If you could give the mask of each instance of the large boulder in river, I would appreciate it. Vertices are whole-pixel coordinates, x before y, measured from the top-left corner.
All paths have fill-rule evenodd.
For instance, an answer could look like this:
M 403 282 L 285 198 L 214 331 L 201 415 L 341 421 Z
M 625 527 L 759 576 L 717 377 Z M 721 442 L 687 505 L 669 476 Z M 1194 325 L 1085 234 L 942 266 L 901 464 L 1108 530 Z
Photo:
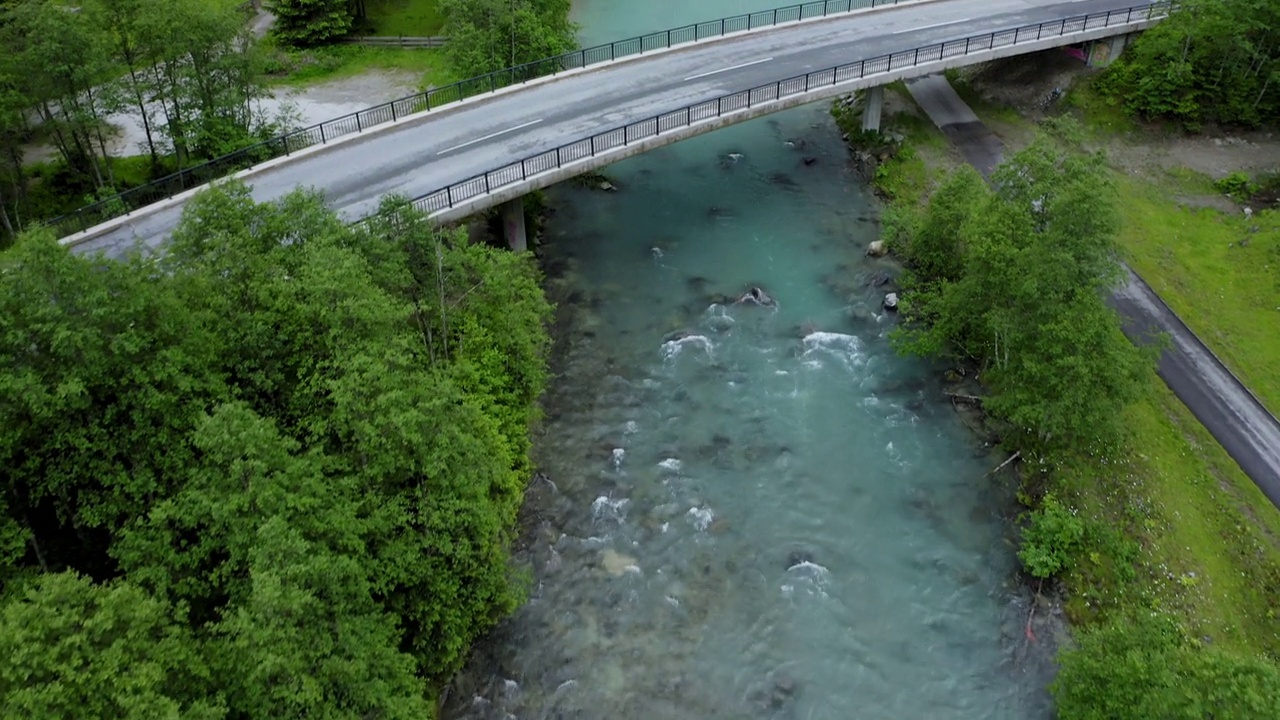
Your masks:
M 896 310 L 898 305 L 899 300 L 896 293 L 890 292 L 885 295 L 883 303 L 884 308 L 891 311 Z
M 878 240 L 870 243 L 867 248 L 866 253 L 868 256 L 875 257 L 880 257 L 886 255 L 889 250 L 883 241 Z

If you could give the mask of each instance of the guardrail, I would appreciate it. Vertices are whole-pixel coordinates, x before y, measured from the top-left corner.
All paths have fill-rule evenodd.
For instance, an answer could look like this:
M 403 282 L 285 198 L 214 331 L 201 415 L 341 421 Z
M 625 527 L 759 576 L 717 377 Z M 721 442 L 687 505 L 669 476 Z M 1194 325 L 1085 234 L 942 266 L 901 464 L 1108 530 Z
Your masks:
M 338 43 L 375 47 L 395 47 L 408 49 L 415 48 L 435 48 L 444 47 L 450 38 L 442 36 L 413 37 L 403 36 L 353 36 L 340 39 Z
M 503 188 L 613 150 L 678 129 L 712 121 L 724 115 L 771 103 L 818 88 L 827 87 L 976 53 L 1058 37 L 1066 37 L 1108 27 L 1129 25 L 1166 17 L 1172 3 L 1159 2 L 1151 4 L 1051 21 L 917 48 L 808 73 L 647 118 L 546 151 L 413 199 L 411 204 L 428 215 L 448 209 Z
M 482 75 L 391 101 L 294 131 L 273 138 L 139 186 L 47 222 L 61 238 L 257 164 L 410 115 L 542 77 L 644 53 L 744 31 L 877 7 L 912 3 L 920 0 L 821 0 L 701 22 L 600 45 Z

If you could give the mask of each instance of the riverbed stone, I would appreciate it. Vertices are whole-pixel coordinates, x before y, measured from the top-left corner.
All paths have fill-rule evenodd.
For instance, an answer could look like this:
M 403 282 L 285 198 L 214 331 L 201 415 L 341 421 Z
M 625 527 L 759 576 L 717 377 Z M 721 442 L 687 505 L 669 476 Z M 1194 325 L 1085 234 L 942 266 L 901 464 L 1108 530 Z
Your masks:
M 883 303 L 883 307 L 887 310 L 893 311 L 897 309 L 899 300 L 897 293 L 890 292 L 885 295 Z
M 888 251 L 885 241 L 877 240 L 871 242 L 868 246 L 866 252 L 867 255 L 873 257 L 883 257 Z

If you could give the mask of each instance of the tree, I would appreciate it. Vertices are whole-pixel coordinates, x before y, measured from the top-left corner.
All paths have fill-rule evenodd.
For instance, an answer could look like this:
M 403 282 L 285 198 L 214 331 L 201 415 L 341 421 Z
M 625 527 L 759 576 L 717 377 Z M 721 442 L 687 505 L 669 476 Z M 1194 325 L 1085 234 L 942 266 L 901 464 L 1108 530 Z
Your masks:
M 430 716 L 432 687 L 460 668 L 471 643 L 514 607 L 521 594 L 511 575 L 508 550 L 529 469 L 529 430 L 545 377 L 547 305 L 530 258 L 470 244 L 463 233 L 442 233 L 402 201 L 384 205 L 385 216 L 364 229 L 349 227 L 315 193 L 298 192 L 273 203 L 257 204 L 241 183 L 203 190 L 191 200 L 163 258 L 118 262 L 72 255 L 46 234 L 22 237 L 0 264 L 0 455 L 7 471 L 0 500 L 0 579 L 9 584 L 66 568 L 132 587 L 166 609 L 193 638 L 222 704 L 234 718 Z
M 994 193 L 978 193 L 971 178 L 952 177 L 937 202 L 931 202 L 907 246 L 925 253 L 920 260 L 909 254 L 909 263 L 925 272 L 911 287 L 906 308 L 910 323 L 897 335 L 900 348 L 924 355 L 946 355 L 977 364 L 990 393 L 983 406 L 1006 423 L 1006 440 L 1030 453 L 1070 447 L 1077 449 L 1111 441 L 1117 431 L 1118 409 L 1135 395 L 1154 358 L 1136 348 L 1121 334 L 1118 317 L 1104 304 L 1103 293 L 1119 279 L 1121 270 L 1115 258 L 1114 235 L 1118 225 L 1115 191 L 1101 156 L 1084 154 L 1073 146 L 1073 128 L 1061 126 L 1041 134 L 1033 144 L 1012 157 L 993 174 Z M 985 195 L 967 218 L 962 203 Z
M 446 19 L 445 32 L 451 39 L 446 51 L 456 70 L 464 76 L 473 76 L 540 60 L 569 52 L 575 47 L 576 26 L 569 21 L 570 0 L 442 0 L 440 6 Z
M 1150 612 L 1138 612 L 1098 628 L 1083 631 L 1077 634 L 1077 646 L 1059 655 L 1060 672 L 1051 687 L 1062 720 L 1146 720 L 1150 718 L 1201 720 L 1208 718 L 1251 718 L 1280 717 L 1280 668 L 1263 658 L 1246 658 L 1225 651 L 1200 647 L 1170 617 Z
M 87 718 L 216 720 L 226 714 L 216 694 L 210 690 L 208 672 L 191 634 L 171 617 L 169 608 L 130 584 L 97 585 L 73 573 L 47 574 L 6 603 L 0 613 L 0 649 L 7 661 L 0 666 L 0 707 L 6 717 L 71 719 Z
M 6 469 L 3 488 L 11 517 L 30 534 L 32 559 L 46 571 L 70 567 L 99 578 L 114 574 L 107 556 L 111 537 L 132 519 L 143 515 L 155 498 L 170 494 L 192 460 L 185 439 L 194 424 L 200 404 L 221 391 L 209 340 L 177 302 L 168 280 L 142 260 L 104 264 L 72 254 L 45 230 L 23 238 L 0 259 L 0 401 L 0 462 Z
M 107 116 L 114 69 L 111 65 L 109 39 L 100 29 L 102 22 L 95 6 L 74 7 L 42 0 L 23 0 L 15 5 L 8 15 L 10 21 L 5 27 L 4 45 L 21 71 L 19 77 L 26 97 L 33 102 L 67 166 L 89 177 L 97 189 L 114 185 L 106 149 Z
M 309 47 L 322 44 L 349 34 L 354 20 L 352 0 L 269 0 L 269 6 L 277 17 L 277 22 L 273 30 L 274 34 L 287 44 L 302 47 Z
M 1280 4 L 1273 0 L 1194 0 L 1178 3 L 1169 18 L 1142 34 L 1103 77 L 1103 88 L 1137 114 L 1151 118 L 1169 118 L 1194 129 L 1208 121 L 1247 126 L 1274 125 L 1280 116 Z

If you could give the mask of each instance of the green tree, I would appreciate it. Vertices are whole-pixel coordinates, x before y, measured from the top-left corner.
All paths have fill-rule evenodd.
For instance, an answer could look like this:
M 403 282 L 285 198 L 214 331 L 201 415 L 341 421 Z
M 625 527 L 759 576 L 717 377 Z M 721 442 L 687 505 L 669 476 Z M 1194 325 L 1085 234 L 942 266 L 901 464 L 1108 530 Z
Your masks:
M 446 51 L 456 71 L 465 76 L 473 76 L 540 60 L 569 52 L 576 47 L 575 35 L 577 27 L 569 20 L 570 0 L 441 0 L 440 7 L 446 19 L 444 32 L 451 38 Z
M 215 720 L 226 715 L 216 693 L 211 691 L 207 668 L 190 633 L 170 616 L 170 608 L 129 584 L 97 585 L 73 573 L 47 574 L 5 604 L 0 615 L 0 649 L 6 660 L 0 667 L 0 709 L 5 717 L 64 719 L 90 718 Z
M 979 193 L 971 177 L 950 178 L 938 202 L 930 204 L 907 246 L 925 253 L 920 260 L 909 254 L 908 262 L 929 269 L 926 280 L 911 288 L 906 307 L 910 323 L 897 335 L 901 349 L 925 355 L 946 355 L 978 365 L 981 377 L 990 392 L 984 407 L 1006 423 L 1006 440 L 1029 453 L 1068 447 L 1080 448 L 1114 440 L 1119 407 L 1133 397 L 1152 359 L 1123 338 L 1117 316 L 1104 304 L 1103 293 L 1122 276 L 1115 256 L 1114 235 L 1118 225 L 1115 191 L 1101 156 L 1085 154 L 1073 145 L 1073 128 L 1058 127 L 1013 156 L 993 174 L 994 192 Z M 986 197 L 967 213 L 961 202 Z
M 1149 612 L 1139 612 L 1101 627 L 1079 632 L 1076 647 L 1063 652 L 1059 659 L 1060 671 L 1052 687 L 1061 720 L 1185 720 L 1280 717 L 1280 667 L 1262 658 L 1245 658 L 1228 652 L 1199 646 L 1170 617 Z
M 320 45 L 349 34 L 354 21 L 352 0 L 269 0 L 268 5 L 278 20 L 272 32 L 285 43 L 300 47 Z
M 509 567 L 508 549 L 528 472 L 529 429 L 545 379 L 547 305 L 529 257 L 469 244 L 461 233 L 442 233 L 401 201 L 384 205 L 387 216 L 360 230 L 342 222 L 316 193 L 298 192 L 273 203 L 255 204 L 243 185 L 229 183 L 193 197 L 164 257 L 115 262 L 72 255 L 46 234 L 21 238 L 0 266 L 0 460 L 7 469 L 0 507 L 0 579 L 10 584 L 65 567 L 143 589 L 191 633 L 231 717 L 428 717 L 432 686 L 456 672 L 472 642 L 514 607 L 521 594 Z
M 103 578 L 114 572 L 106 556 L 113 535 L 132 519 L 144 514 L 152 501 L 171 493 L 191 462 L 187 441 L 200 403 L 222 391 L 210 352 L 214 347 L 179 305 L 168 281 L 143 260 L 101 264 L 89 258 L 73 255 L 44 231 L 22 239 L 0 259 L 0 427 L 0 463 L 4 468 L 4 494 L 13 521 L 27 529 L 33 561 L 44 569 L 60 570 L 69 567 Z
M 1171 16 L 1141 35 L 1104 76 L 1103 88 L 1122 101 L 1132 111 L 1145 117 L 1174 119 L 1193 129 L 1212 121 L 1245 126 L 1274 125 L 1280 116 L 1280 3 L 1275 0 L 1193 0 L 1178 3 Z
M 106 148 L 107 116 L 114 77 L 108 36 L 101 31 L 102 20 L 95 6 L 89 5 L 79 8 L 41 0 L 20 0 L 8 13 L 9 22 L 3 26 L 3 46 L 18 69 L 23 95 L 33 103 L 59 152 L 68 166 L 91 180 L 94 188 L 114 185 Z

